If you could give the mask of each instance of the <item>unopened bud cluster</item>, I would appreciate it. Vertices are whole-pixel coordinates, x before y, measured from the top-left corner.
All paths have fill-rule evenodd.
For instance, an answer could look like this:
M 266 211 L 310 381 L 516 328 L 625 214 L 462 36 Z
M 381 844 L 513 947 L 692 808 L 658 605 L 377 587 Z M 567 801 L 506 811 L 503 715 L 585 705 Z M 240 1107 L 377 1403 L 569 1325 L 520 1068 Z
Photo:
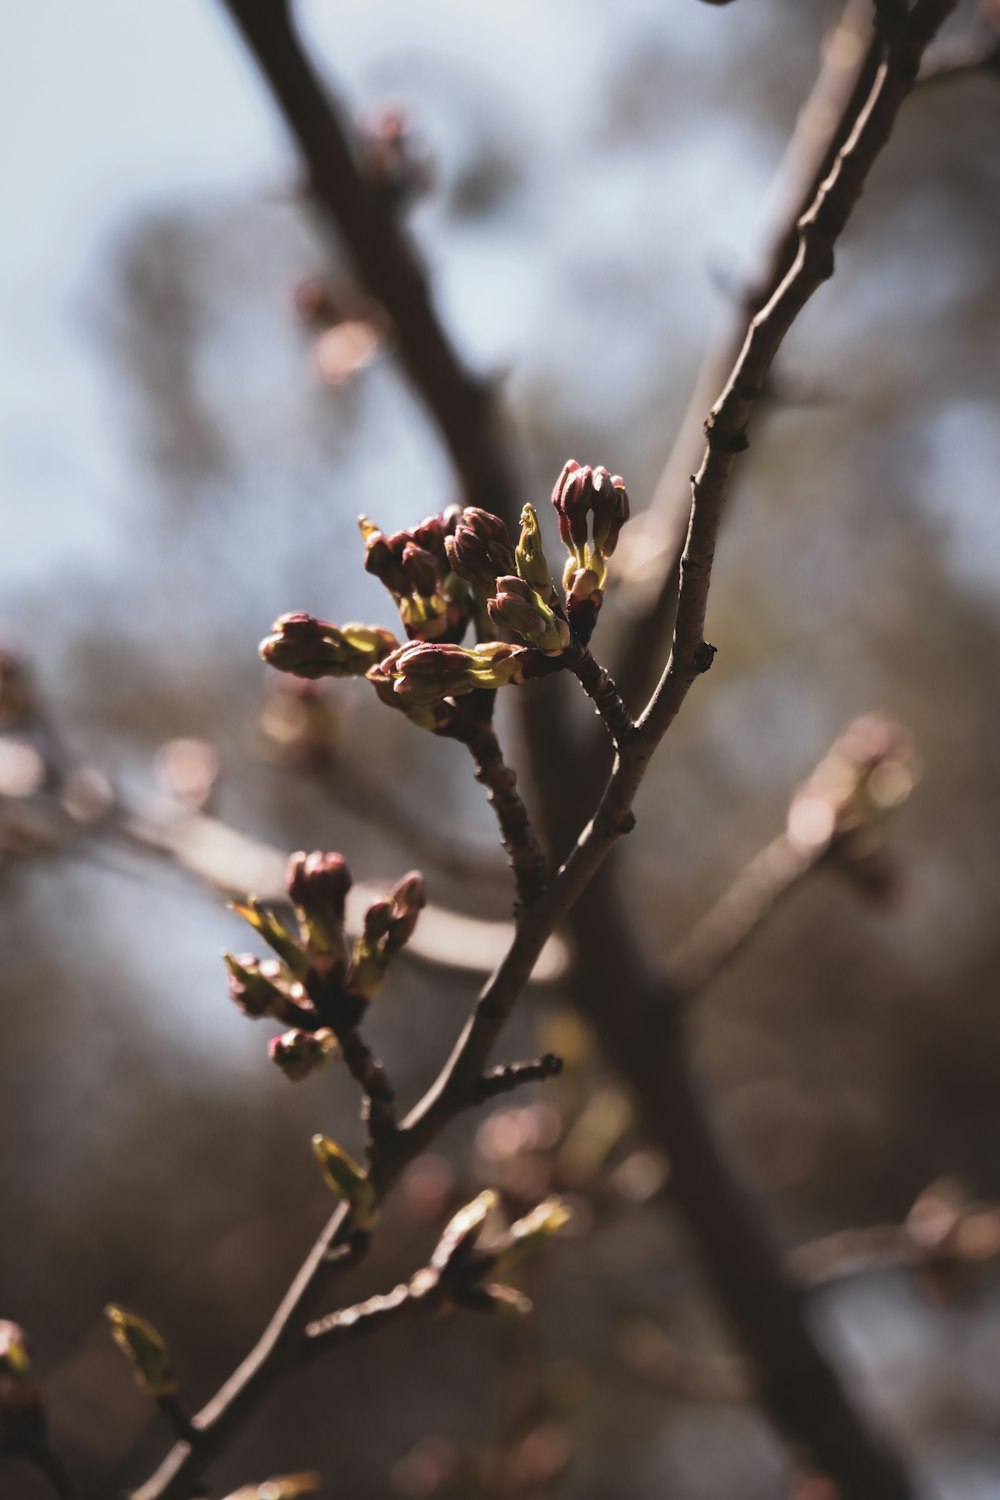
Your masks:
M 557 592 L 544 551 L 537 515 L 530 505 L 523 507 L 519 537 L 515 546 L 502 519 L 478 507 L 453 508 L 408 530 L 386 534 L 364 516 L 360 523 L 365 545 L 365 568 L 383 583 L 395 601 L 408 642 L 401 645 L 389 631 L 355 623 L 338 627 L 299 613 L 282 616 L 259 648 L 264 659 L 280 670 L 306 677 L 366 676 L 384 702 L 406 713 L 416 724 L 439 733 L 454 732 L 457 699 L 475 692 L 516 685 L 564 666 L 566 653 L 589 642 L 603 600 L 610 559 L 630 509 L 621 477 L 569 461 L 557 482 L 552 497 L 568 558 L 563 573 L 563 598 Z M 475 628 L 476 644 L 461 644 L 470 626 Z
M 277 955 L 272 959 L 225 953 L 231 998 L 251 1018 L 267 1016 L 289 1028 L 270 1042 L 269 1055 L 289 1080 L 300 1080 L 340 1055 L 339 1038 L 356 1026 L 384 980 L 391 959 L 410 940 L 425 899 L 423 876 L 413 871 L 401 879 L 384 900 L 373 903 L 366 912 L 362 934 L 350 945 L 345 932 L 346 901 L 353 879 L 341 854 L 317 852 L 293 854 L 286 871 L 286 889 L 297 919 L 294 929 L 254 899 L 233 903 L 233 909 L 252 926 Z

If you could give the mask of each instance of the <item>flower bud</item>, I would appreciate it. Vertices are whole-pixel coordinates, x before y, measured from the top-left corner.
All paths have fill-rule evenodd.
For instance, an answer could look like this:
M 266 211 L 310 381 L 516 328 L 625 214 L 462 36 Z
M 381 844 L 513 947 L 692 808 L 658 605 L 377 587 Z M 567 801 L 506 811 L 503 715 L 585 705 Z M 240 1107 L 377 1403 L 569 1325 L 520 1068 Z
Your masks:
M 622 476 L 609 476 L 607 469 L 599 468 L 593 474 L 591 500 L 593 512 L 593 536 L 595 552 L 602 558 L 610 557 L 615 551 L 622 527 L 629 518 L 629 501 Z
M 21 1326 L 9 1320 L 0 1320 L 0 1374 L 17 1380 L 27 1375 L 30 1369 L 27 1335 Z
M 307 939 L 307 945 L 312 957 L 336 960 L 345 957 L 343 930 L 346 898 L 353 882 L 345 861 L 340 854 L 315 851 L 307 855 L 301 851 L 291 856 L 286 873 L 286 889 L 295 907 Z
M 381 987 L 391 958 L 411 939 L 421 910 L 426 904 L 424 877 L 418 872 L 411 872 L 398 882 L 387 899 L 373 903 L 365 913 L 363 933 L 356 943 L 345 985 L 346 992 L 370 1002 Z
M 222 955 L 229 970 L 229 995 L 244 1014 L 252 1018 L 258 1018 L 274 1013 L 274 1007 L 286 997 L 276 980 L 279 967 L 275 961 L 260 961 L 255 955 L 249 954 L 234 955 L 227 951 Z
M 507 529 L 501 519 L 478 507 L 468 507 L 462 511 L 457 521 L 453 535 L 446 539 L 445 546 L 452 569 L 457 575 L 484 594 L 492 594 L 498 576 L 513 574 L 516 570 L 514 552 Z
M 588 540 L 588 520 L 590 486 L 593 470 L 588 466 L 583 468 L 574 460 L 569 460 L 565 465 L 553 489 L 551 500 L 557 514 L 560 536 L 567 549 L 581 559 Z
M 156 1397 L 172 1394 L 176 1389 L 176 1382 L 168 1349 L 162 1337 L 148 1321 L 120 1306 L 110 1303 L 104 1311 L 111 1324 L 112 1338 L 135 1367 L 137 1382 L 148 1395 Z
M 560 655 L 570 643 L 570 631 L 565 619 L 555 614 L 529 584 L 518 577 L 500 577 L 496 583 L 496 597 L 488 601 L 487 608 L 490 619 L 498 627 L 508 629 L 547 655 Z
M 398 641 L 389 631 L 352 622 L 339 627 L 304 613 L 289 613 L 278 618 L 272 627 L 272 633 L 259 644 L 259 655 L 271 666 L 299 677 L 314 679 L 324 677 L 342 678 L 363 676 L 371 666 L 398 646 Z
M 365 544 L 365 569 L 379 580 L 395 595 L 405 594 L 407 590 L 407 580 L 402 564 L 402 552 L 406 538 L 402 535 L 386 536 L 367 516 L 360 516 L 359 525 Z
M 269 1044 L 269 1056 L 289 1081 L 300 1081 L 315 1071 L 326 1066 L 340 1054 L 334 1033 L 326 1027 L 314 1031 L 293 1029 L 273 1038 Z

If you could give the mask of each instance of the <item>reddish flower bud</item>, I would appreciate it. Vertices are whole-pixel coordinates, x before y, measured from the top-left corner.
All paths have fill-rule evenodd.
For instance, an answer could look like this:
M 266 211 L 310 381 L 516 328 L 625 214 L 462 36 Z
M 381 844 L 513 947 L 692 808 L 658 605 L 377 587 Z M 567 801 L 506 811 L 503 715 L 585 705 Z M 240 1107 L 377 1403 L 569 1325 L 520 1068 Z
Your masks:
M 570 631 L 565 619 L 555 613 L 531 587 L 519 577 L 502 577 L 496 580 L 497 597 L 488 601 L 487 610 L 490 618 L 496 626 L 508 629 L 547 655 L 560 655 L 570 643 Z
M 315 851 L 307 855 L 301 851 L 290 857 L 286 874 L 286 889 L 296 909 L 305 932 L 310 955 L 315 959 L 337 960 L 346 957 L 343 930 L 346 898 L 353 882 L 345 861 L 340 854 Z
M 568 460 L 553 488 L 552 502 L 557 514 L 560 536 L 568 550 L 581 556 L 588 539 L 588 515 L 590 486 L 593 470 L 588 466 L 583 468 L 574 460 Z
M 432 597 L 438 589 L 440 578 L 440 569 L 439 562 L 431 552 L 411 541 L 406 541 L 402 550 L 402 566 L 411 591 L 428 598 Z
M 340 627 L 300 612 L 282 615 L 272 626 L 272 633 L 260 643 L 259 654 L 271 667 L 300 677 L 312 679 L 327 677 L 341 678 L 363 676 L 372 665 L 399 645 L 390 631 L 353 622 Z
M 292 1030 L 272 1039 L 268 1048 L 271 1059 L 290 1081 L 299 1081 L 318 1069 L 327 1066 L 340 1052 L 333 1033 L 329 1029 L 323 1028 L 315 1032 Z
M 594 473 L 592 484 L 593 531 L 594 547 L 599 556 L 606 558 L 614 553 L 622 527 L 629 518 L 629 502 L 623 479 L 619 476 L 611 476 L 606 469 L 598 468 Z
M 516 570 L 514 551 L 509 534 L 502 520 L 481 508 L 469 507 L 461 512 L 452 535 L 445 542 L 448 559 L 454 572 L 461 578 L 486 594 L 491 594 L 498 576 L 515 574 Z

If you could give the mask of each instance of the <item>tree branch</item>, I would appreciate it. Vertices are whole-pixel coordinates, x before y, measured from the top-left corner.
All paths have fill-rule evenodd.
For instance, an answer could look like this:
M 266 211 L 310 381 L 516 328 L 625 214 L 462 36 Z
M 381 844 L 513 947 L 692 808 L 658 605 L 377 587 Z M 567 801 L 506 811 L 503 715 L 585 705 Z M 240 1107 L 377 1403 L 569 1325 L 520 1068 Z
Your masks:
M 586 646 L 565 653 L 564 661 L 567 667 L 578 679 L 595 706 L 597 712 L 607 728 L 615 745 L 620 746 L 634 730 L 634 721 L 620 696 L 615 683 L 609 672 L 597 663 Z
M 544 889 L 547 875 L 545 860 L 534 833 L 527 810 L 516 786 L 516 774 L 506 763 L 496 734 L 489 722 L 480 720 L 472 723 L 460 737 L 469 750 L 474 762 L 476 780 L 486 788 L 488 799 L 497 819 L 502 841 L 514 878 L 519 901 L 526 906 L 536 902 Z
M 921 51 L 955 0 L 918 0 L 901 43 L 883 64 L 838 160 L 800 223 L 796 259 L 765 308 L 755 317 L 730 379 L 708 422 L 708 448 L 692 484 L 690 520 L 682 564 L 673 650 L 659 685 L 621 752 L 594 816 L 546 891 L 521 914 L 508 952 L 481 996 L 443 1073 L 372 1164 L 371 1181 L 381 1199 L 408 1162 L 473 1099 L 495 1041 L 546 940 L 591 882 L 619 835 L 631 826 L 631 805 L 653 752 L 669 728 L 694 680 L 711 663 L 703 629 L 715 545 L 735 458 L 746 445 L 746 427 L 775 354 L 795 317 L 833 268 L 833 249 L 913 81 Z M 849 1496 L 893 1500 L 910 1495 L 905 1477 L 860 1422 L 809 1335 L 799 1296 L 784 1278 L 750 1205 L 722 1162 L 678 1045 L 666 1051 L 673 1071 L 649 1078 L 645 1039 L 625 1069 L 636 1086 L 643 1122 L 653 1139 L 670 1140 L 675 1194 L 688 1213 L 714 1287 L 761 1370 L 764 1403 L 788 1433 L 804 1444 Z M 363 201 L 342 135 L 330 129 L 330 112 L 280 10 L 269 0 L 225 0 L 267 72 L 319 185 L 325 183 L 333 211 L 346 227 L 356 218 L 353 248 L 370 286 L 390 305 L 397 240 L 379 243 L 386 227 Z M 154 1477 L 136 1493 L 136 1500 L 179 1500 L 290 1359 L 333 1265 L 328 1255 L 347 1233 L 348 1213 L 342 1209 L 329 1221 L 255 1349 L 194 1421 L 195 1439 L 177 1445 Z M 403 355 L 431 404 L 434 378 L 419 362 L 412 346 L 414 321 L 404 327 L 397 318 Z M 405 281 L 424 321 L 431 316 L 425 290 L 405 267 Z M 619 1027 L 612 1059 L 621 1062 L 626 1029 Z M 439 353 L 443 338 L 435 326 L 434 342 Z M 674 1147 L 686 1133 L 683 1151 L 675 1156 Z

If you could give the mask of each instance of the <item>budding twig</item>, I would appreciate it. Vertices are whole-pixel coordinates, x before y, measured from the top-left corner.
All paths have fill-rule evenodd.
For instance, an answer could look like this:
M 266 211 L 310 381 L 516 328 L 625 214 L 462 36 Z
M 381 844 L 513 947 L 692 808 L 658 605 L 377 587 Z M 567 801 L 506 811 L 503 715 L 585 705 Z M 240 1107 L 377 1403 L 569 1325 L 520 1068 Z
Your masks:
M 537 1059 L 512 1063 L 491 1069 L 480 1078 L 474 1088 L 474 1100 L 479 1104 L 497 1096 L 514 1090 L 524 1084 L 543 1081 L 562 1073 L 563 1060 L 554 1054 L 546 1054 Z
M 635 723 L 619 694 L 614 681 L 609 672 L 597 663 L 587 647 L 579 646 L 564 653 L 563 659 L 568 669 L 577 677 L 587 694 L 592 700 L 599 715 L 605 724 L 616 746 L 620 747 L 634 730 Z
M 372 1147 L 377 1147 L 378 1143 L 394 1133 L 397 1127 L 395 1111 L 395 1093 L 382 1062 L 365 1043 L 358 1029 L 353 1027 L 338 1029 L 334 1024 L 333 1028 L 341 1049 L 344 1063 L 362 1091 L 364 1100 L 363 1117 L 367 1125 Z
M 691 490 L 691 514 L 682 568 L 673 651 L 652 699 L 620 753 L 599 807 L 562 868 L 535 901 L 524 904 L 509 951 L 484 989 L 445 1069 L 372 1167 L 373 1186 L 381 1198 L 406 1166 L 472 1098 L 501 1030 L 550 933 L 588 885 L 630 819 L 631 805 L 656 746 L 669 728 L 694 679 L 707 665 L 703 629 L 714 550 L 732 471 L 761 387 L 790 324 L 833 269 L 833 249 L 910 88 L 921 52 L 956 0 L 917 0 L 901 43 L 881 66 L 869 97 L 852 122 L 849 138 L 800 226 L 795 261 L 765 308 L 754 318 L 729 382 L 710 417 L 708 448 Z M 808 1332 L 796 1297 L 759 1235 L 732 1236 L 730 1222 L 713 1223 L 688 1192 L 689 1213 L 717 1293 L 762 1369 L 765 1406 L 850 1494 L 901 1500 L 910 1494 L 906 1477 L 859 1420 Z M 325 178 L 331 210 L 346 226 L 354 212 L 363 232 L 351 242 L 361 262 L 371 256 L 370 279 L 391 296 L 397 241 L 386 252 L 379 224 L 359 198 L 342 140 L 331 136 L 328 108 L 288 26 L 286 10 L 260 0 L 227 0 L 268 73 L 318 180 Z M 327 1225 L 253 1352 L 194 1421 L 196 1440 L 178 1445 L 135 1500 L 180 1500 L 277 1374 L 295 1358 L 303 1328 L 324 1289 L 328 1253 L 347 1233 L 349 1213 L 341 1208 Z M 704 1202 L 726 1202 L 742 1232 L 748 1220 L 738 1188 L 716 1169 Z M 401 348 L 414 369 L 416 327 L 400 324 Z M 691 1103 L 686 1122 L 707 1134 L 700 1108 Z M 414 288 L 424 322 L 430 310 L 424 287 Z M 432 373 L 413 371 L 422 388 L 433 386 Z M 683 1071 L 675 1068 L 675 1081 L 694 1093 Z M 434 328 L 434 348 L 441 350 L 440 329 Z
M 490 724 L 477 720 L 461 737 L 473 757 L 476 779 L 487 789 L 487 796 L 495 814 L 514 879 L 519 900 L 525 907 L 537 901 L 545 888 L 546 878 L 545 860 L 534 833 L 526 807 L 516 787 L 516 774 L 506 763 L 497 737 Z

